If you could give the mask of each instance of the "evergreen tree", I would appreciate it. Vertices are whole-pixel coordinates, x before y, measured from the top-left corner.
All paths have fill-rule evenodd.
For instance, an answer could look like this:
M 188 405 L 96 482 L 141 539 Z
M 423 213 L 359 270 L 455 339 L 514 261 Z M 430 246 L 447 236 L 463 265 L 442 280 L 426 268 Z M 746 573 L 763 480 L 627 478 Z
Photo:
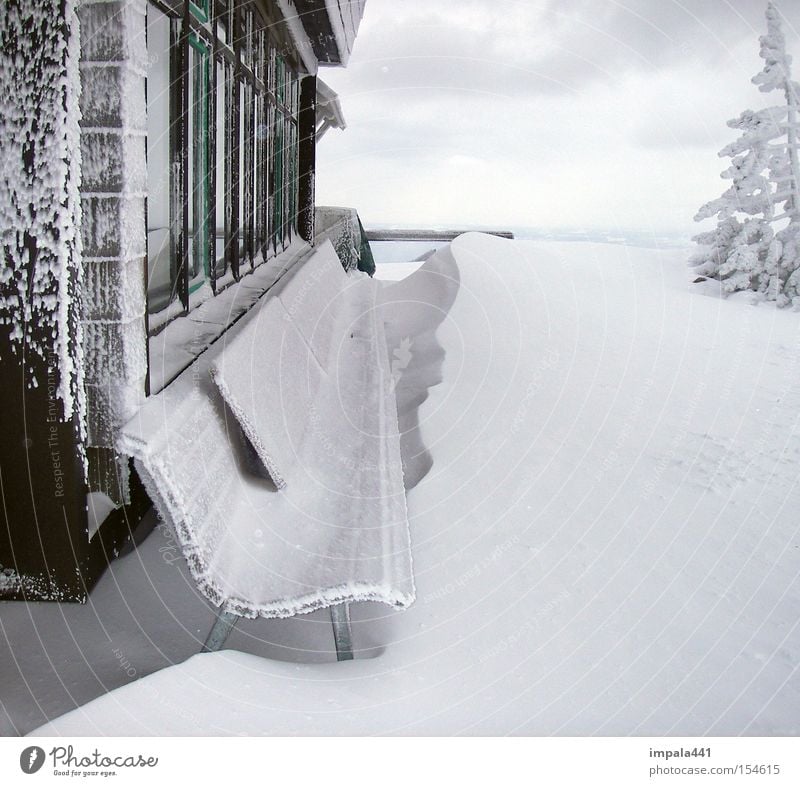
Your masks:
M 740 137 L 720 151 L 720 157 L 731 157 L 731 164 L 721 175 L 732 183 L 722 196 L 704 205 L 695 216 L 696 222 L 716 215 L 718 222 L 716 229 L 693 237 L 700 247 L 688 263 L 702 275 L 719 279 L 725 292 L 749 289 L 762 293 L 765 298 L 784 305 L 800 295 L 800 169 L 798 165 L 798 84 L 791 79 L 791 57 L 787 52 L 776 6 L 770 1 L 766 10 L 767 34 L 760 38 L 760 54 L 766 65 L 752 80 L 762 92 L 783 91 L 784 104 L 756 111 L 747 110 L 728 123 L 729 127 L 740 130 Z M 776 233 L 772 224 L 788 219 L 788 225 Z

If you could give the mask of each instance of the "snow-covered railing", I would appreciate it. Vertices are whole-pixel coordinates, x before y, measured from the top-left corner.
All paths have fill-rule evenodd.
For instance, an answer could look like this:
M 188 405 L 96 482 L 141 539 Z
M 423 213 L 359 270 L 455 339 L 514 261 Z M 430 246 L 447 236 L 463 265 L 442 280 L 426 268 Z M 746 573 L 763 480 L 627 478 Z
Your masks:
M 345 270 L 359 269 L 370 274 L 374 273 L 375 267 L 370 247 L 356 210 L 351 208 L 323 206 L 315 208 L 315 245 L 319 245 L 326 239 L 330 240 Z

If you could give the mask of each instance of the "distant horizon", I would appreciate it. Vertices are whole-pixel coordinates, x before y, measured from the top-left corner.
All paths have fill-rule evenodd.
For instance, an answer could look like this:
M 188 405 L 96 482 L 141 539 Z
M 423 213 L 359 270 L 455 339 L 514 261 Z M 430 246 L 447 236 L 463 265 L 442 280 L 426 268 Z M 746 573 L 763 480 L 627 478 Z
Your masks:
M 383 222 L 364 223 L 365 230 L 410 230 L 433 231 L 511 231 L 516 238 L 562 241 L 589 242 L 599 242 L 623 245 L 638 245 L 646 247 L 665 246 L 673 248 L 683 246 L 689 247 L 693 244 L 691 238 L 697 231 L 688 234 L 677 232 L 612 227 L 606 228 L 568 227 L 539 227 L 466 223 L 447 225 L 437 223 Z M 417 241 L 405 240 L 377 240 L 370 243 L 433 242 L 435 241 Z
M 687 6 L 676 0 L 636 0 L 632 3 L 571 1 L 522 3 L 511 0 L 403 0 L 367 0 L 364 18 L 347 68 L 325 68 L 323 80 L 339 95 L 347 129 L 327 133 L 318 150 L 317 196 L 320 204 L 341 204 L 357 208 L 364 226 L 531 229 L 536 233 L 690 238 L 714 225 L 692 221 L 702 205 L 720 196 L 729 184 L 719 176 L 730 164 L 717 153 L 739 135 L 725 123 L 746 110 L 781 104 L 783 95 L 761 92 L 751 80 L 765 65 L 759 54 L 759 37 L 766 33 L 766 0 L 704 0 Z M 800 3 L 778 0 L 788 52 L 794 56 L 794 80 L 800 79 Z

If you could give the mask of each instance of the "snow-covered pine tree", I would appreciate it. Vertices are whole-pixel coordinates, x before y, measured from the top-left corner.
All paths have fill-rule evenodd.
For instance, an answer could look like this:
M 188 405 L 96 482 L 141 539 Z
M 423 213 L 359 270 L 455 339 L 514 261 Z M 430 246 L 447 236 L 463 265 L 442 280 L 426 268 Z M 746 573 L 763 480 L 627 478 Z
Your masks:
M 719 198 L 704 205 L 695 216 L 696 222 L 717 215 L 717 229 L 693 237 L 700 247 L 688 263 L 702 275 L 720 279 L 725 293 L 748 289 L 762 293 L 765 298 L 784 305 L 800 295 L 800 168 L 798 164 L 798 86 L 791 78 L 791 56 L 787 53 L 778 10 L 770 1 L 766 8 L 767 34 L 760 38 L 760 54 L 765 63 L 764 67 L 752 80 L 762 92 L 781 90 L 785 97 L 782 105 L 755 111 L 747 110 L 727 125 L 742 132 L 740 137 L 720 151 L 720 157 L 731 157 L 731 164 L 721 176 L 732 181 L 731 187 Z M 773 223 L 788 219 L 788 225 L 775 234 Z

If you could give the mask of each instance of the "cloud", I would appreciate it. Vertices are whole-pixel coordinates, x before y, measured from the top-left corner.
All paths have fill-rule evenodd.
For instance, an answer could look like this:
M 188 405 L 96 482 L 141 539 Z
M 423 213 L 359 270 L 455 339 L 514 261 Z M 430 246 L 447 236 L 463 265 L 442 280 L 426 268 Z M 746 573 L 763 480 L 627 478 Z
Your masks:
M 732 138 L 725 121 L 766 99 L 748 81 L 759 68 L 758 39 L 764 28 L 762 3 L 749 0 L 518 0 L 370 0 L 348 70 L 328 70 L 322 75 L 340 95 L 349 126 L 343 134 L 329 134 L 320 146 L 318 192 L 322 201 L 356 205 L 370 222 L 530 224 L 536 226 L 599 225 L 633 228 L 637 225 L 693 229 L 691 219 L 698 205 L 721 192 L 719 149 Z M 785 29 L 791 50 L 800 55 L 797 27 L 800 7 L 792 4 Z
M 474 90 L 515 95 L 583 92 L 590 82 L 616 80 L 636 71 L 652 73 L 688 59 L 711 67 L 728 58 L 743 40 L 755 42 L 763 24 L 763 9 L 758 1 L 694 0 L 688 3 L 671 0 L 552 0 L 545 2 L 479 1 L 398 2 L 394 0 L 368 0 L 366 20 L 356 46 L 352 68 L 359 68 L 359 84 L 370 89 L 436 88 L 457 90 L 467 84 Z

